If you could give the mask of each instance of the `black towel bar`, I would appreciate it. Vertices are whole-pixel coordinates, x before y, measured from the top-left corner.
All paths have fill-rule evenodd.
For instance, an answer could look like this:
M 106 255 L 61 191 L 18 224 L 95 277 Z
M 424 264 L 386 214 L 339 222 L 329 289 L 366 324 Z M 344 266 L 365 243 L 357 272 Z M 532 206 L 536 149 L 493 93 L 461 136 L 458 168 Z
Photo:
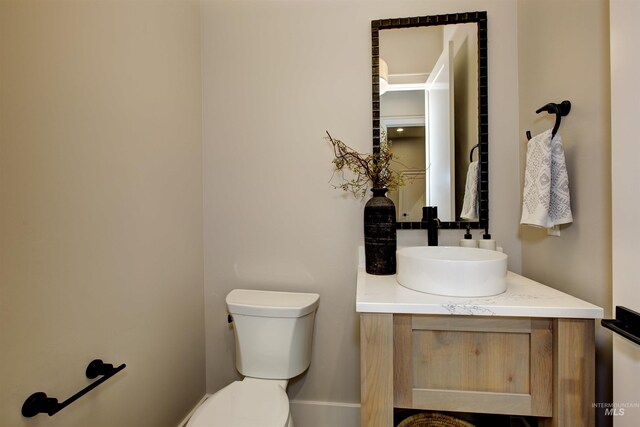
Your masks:
M 57 399 L 48 397 L 46 393 L 42 392 L 37 392 L 28 397 L 23 404 L 21 413 L 25 417 L 32 417 L 40 413 L 46 413 L 50 416 L 52 416 L 61 410 L 101 384 L 126 367 L 125 363 L 114 368 L 112 364 L 108 364 L 99 359 L 95 359 L 87 367 L 85 373 L 88 379 L 92 379 L 103 376 L 60 404 Z
M 601 325 L 619 334 L 637 344 L 640 344 L 640 314 L 623 306 L 616 306 L 616 319 L 601 319 Z

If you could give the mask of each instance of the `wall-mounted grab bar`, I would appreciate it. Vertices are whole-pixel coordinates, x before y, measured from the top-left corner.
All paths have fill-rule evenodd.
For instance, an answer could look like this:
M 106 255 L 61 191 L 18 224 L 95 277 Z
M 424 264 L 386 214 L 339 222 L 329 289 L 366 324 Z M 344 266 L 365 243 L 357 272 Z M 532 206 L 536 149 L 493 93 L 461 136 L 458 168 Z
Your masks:
M 95 359 L 86 367 L 86 378 L 93 379 L 101 375 L 101 378 L 86 387 L 60 404 L 57 399 L 48 397 L 46 393 L 42 392 L 38 392 L 34 393 L 26 399 L 22 407 L 22 415 L 25 417 L 32 417 L 40 413 L 46 413 L 50 416 L 52 416 L 61 410 L 101 384 L 126 367 L 125 363 L 114 368 L 112 364 L 108 364 L 99 359 Z
M 640 345 L 640 314 L 623 306 L 616 306 L 616 319 L 601 319 L 601 325 L 619 334 L 635 343 Z

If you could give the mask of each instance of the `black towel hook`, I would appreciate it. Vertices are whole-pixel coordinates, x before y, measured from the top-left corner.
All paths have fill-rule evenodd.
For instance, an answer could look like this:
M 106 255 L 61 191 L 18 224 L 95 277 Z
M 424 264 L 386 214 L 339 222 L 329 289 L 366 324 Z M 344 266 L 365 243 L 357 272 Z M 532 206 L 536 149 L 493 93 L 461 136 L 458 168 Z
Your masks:
M 479 144 L 477 144 L 473 146 L 470 151 L 470 162 L 473 162 L 473 153 L 475 149 L 479 148 Z
M 550 114 L 556 114 L 556 120 L 554 126 L 552 130 L 552 137 L 555 136 L 560 126 L 562 116 L 567 116 L 571 109 L 571 102 L 567 100 L 563 100 L 560 104 L 553 103 L 549 103 L 540 108 L 536 110 L 537 115 L 538 114 L 544 111 Z M 527 130 L 526 135 L 528 140 L 532 139 L 531 138 L 531 132 Z

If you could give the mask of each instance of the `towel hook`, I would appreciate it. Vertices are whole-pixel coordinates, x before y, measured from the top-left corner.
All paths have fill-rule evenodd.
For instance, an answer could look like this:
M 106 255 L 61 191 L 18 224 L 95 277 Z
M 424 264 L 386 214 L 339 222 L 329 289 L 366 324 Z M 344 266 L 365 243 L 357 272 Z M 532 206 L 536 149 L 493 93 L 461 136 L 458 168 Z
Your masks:
M 535 111 L 538 114 L 544 111 L 551 114 L 556 114 L 556 120 L 554 126 L 552 130 L 552 137 L 555 136 L 560 126 L 562 116 L 567 116 L 571 109 L 571 102 L 567 100 L 563 100 L 560 104 L 553 103 L 549 103 Z M 531 138 L 531 132 L 527 130 L 526 135 L 528 140 L 532 139 Z
M 473 162 L 473 153 L 475 149 L 479 148 L 479 144 L 477 144 L 473 146 L 470 151 L 470 162 Z

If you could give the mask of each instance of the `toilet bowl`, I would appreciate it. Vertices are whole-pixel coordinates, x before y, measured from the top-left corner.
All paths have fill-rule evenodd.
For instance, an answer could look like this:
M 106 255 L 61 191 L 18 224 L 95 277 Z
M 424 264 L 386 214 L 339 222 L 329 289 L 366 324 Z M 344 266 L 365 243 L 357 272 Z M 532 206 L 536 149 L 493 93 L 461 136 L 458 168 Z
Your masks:
M 241 381 L 235 381 L 212 395 L 199 406 L 187 423 L 187 427 L 295 427 L 289 409 L 289 402 L 286 390 L 288 380 L 304 372 L 310 364 L 313 326 L 319 299 L 319 294 L 245 290 L 233 290 L 227 295 L 226 302 L 232 318 L 236 342 L 236 368 L 246 377 Z

